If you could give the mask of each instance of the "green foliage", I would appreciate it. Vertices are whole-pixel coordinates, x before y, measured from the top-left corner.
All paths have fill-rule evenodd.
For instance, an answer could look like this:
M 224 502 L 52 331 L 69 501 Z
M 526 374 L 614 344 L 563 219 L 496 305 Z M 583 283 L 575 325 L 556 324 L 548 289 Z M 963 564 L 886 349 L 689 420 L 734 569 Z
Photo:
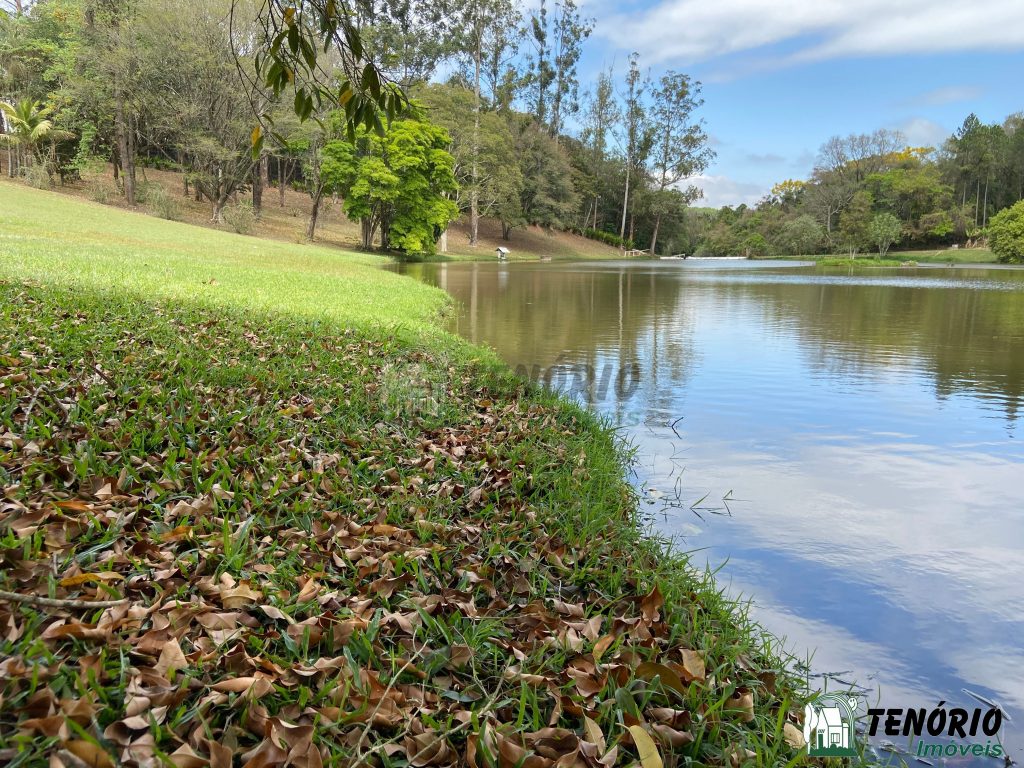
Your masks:
M 7 126 L 7 133 L 0 135 L 0 143 L 23 147 L 34 152 L 42 143 L 48 140 L 66 137 L 67 133 L 56 129 L 50 117 L 53 110 L 52 106 L 45 106 L 38 101 L 26 98 L 13 103 L 0 101 L 0 108 Z
M 804 255 L 817 253 L 823 238 L 824 234 L 820 226 L 810 215 L 804 214 L 787 221 L 783 227 L 778 239 L 785 253 L 797 255 Z
M 617 234 L 611 233 L 601 230 L 596 230 L 591 228 L 583 229 L 583 235 L 588 238 L 595 240 L 617 247 L 628 249 L 633 249 L 633 241 L 620 238 Z
M 458 184 L 455 200 L 461 212 L 469 209 L 471 195 L 475 192 L 479 214 L 483 216 L 493 216 L 509 224 L 518 224 L 522 222 L 521 198 L 525 179 L 520 164 L 511 160 L 516 156 L 515 143 L 507 116 L 494 112 L 485 112 L 480 115 L 478 128 L 468 117 L 473 112 L 474 94 L 469 89 L 456 85 L 443 85 L 435 84 L 418 89 L 414 94 L 417 104 L 421 103 L 430 121 L 446 129 L 451 140 L 449 150 L 454 159 L 453 171 Z
M 516 155 L 524 182 L 521 195 L 521 208 L 524 219 L 529 223 L 548 228 L 567 229 L 579 205 L 579 199 L 573 183 L 573 169 L 566 151 L 537 124 L 528 120 L 521 120 L 516 134 Z
M 870 192 L 862 190 L 855 194 L 841 215 L 839 231 L 839 244 L 852 255 L 855 255 L 859 250 L 872 244 L 872 238 L 869 229 L 872 218 L 872 211 L 873 199 Z
M 342 0 L 306 0 L 296 3 L 291 0 L 268 0 L 260 8 L 260 22 L 265 32 L 263 48 L 255 55 L 254 66 L 258 76 L 277 98 L 290 92 L 295 113 L 303 122 L 323 109 L 341 108 L 344 126 L 351 142 L 355 141 L 357 127 L 383 135 L 385 121 L 389 122 L 404 113 L 409 103 L 399 85 L 388 80 L 373 62 L 366 61 L 356 6 Z M 365 62 L 355 72 L 334 68 L 324 61 L 332 47 L 348 61 Z M 252 156 L 257 159 L 263 150 L 265 135 L 262 125 L 252 132 Z M 332 70 L 331 76 L 324 76 L 328 69 Z M 263 114 L 263 122 L 267 122 L 268 114 Z
M 989 245 L 1001 263 L 1024 263 L 1024 199 L 1012 206 L 997 213 L 991 220 L 988 230 Z
M 769 245 L 764 236 L 760 233 L 755 232 L 748 235 L 744 240 L 741 247 L 743 254 L 749 258 L 755 258 L 767 256 L 769 249 Z
M 899 239 L 902 233 L 902 224 L 896 216 L 890 213 L 882 213 L 874 216 L 868 225 L 867 233 L 873 245 L 877 247 L 880 259 L 884 258 L 891 245 Z
M 356 142 L 331 141 L 324 145 L 320 173 L 326 192 L 342 195 L 346 215 L 363 223 L 363 247 L 370 247 L 379 231 L 383 250 L 394 249 L 413 254 L 432 254 L 440 234 L 458 214 L 457 205 L 449 198 L 457 189 L 454 173 L 454 158 L 447 150 L 451 140 L 445 130 L 424 120 L 411 118 L 393 122 L 383 136 L 362 129 L 357 132 Z

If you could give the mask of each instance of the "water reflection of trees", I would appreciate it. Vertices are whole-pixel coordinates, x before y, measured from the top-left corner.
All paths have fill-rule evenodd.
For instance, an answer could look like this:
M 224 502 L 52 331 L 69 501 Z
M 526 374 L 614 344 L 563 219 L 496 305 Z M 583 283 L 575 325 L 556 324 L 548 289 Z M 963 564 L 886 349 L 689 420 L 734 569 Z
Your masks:
M 911 367 L 931 377 L 938 398 L 962 393 L 998 406 L 1013 422 L 1024 399 L 1024 291 L 963 287 L 915 287 L 911 285 L 878 284 L 747 282 L 719 285 L 720 290 L 735 291 L 759 305 L 767 323 L 784 323 L 795 332 L 812 368 L 831 377 L 843 375 L 851 377 L 873 376 L 895 366 Z M 1006 275 L 1008 287 L 1024 286 L 1023 274 Z M 957 277 L 984 278 L 992 275 L 961 270 Z
M 514 265 L 475 264 L 471 265 L 424 265 L 421 276 L 451 293 L 463 305 L 456 330 L 473 341 L 489 344 L 511 365 L 546 370 L 555 365 L 582 366 L 595 372 L 596 384 L 582 399 L 593 401 L 600 399 L 599 385 L 609 369 L 612 378 L 601 404 L 614 413 L 628 404 L 616 401 L 615 378 L 639 365 L 639 387 L 620 389 L 636 407 L 670 414 L 694 360 L 693 317 L 681 300 L 684 285 L 628 266 Z
M 451 292 L 465 306 L 457 328 L 465 337 L 491 345 L 513 366 L 589 365 L 599 374 L 606 364 L 618 371 L 637 362 L 641 367 L 641 386 L 631 399 L 649 415 L 677 413 L 684 385 L 698 360 L 694 338 L 697 318 L 712 324 L 731 309 L 741 308 L 753 322 L 784 329 L 797 339 L 813 373 L 835 379 L 874 377 L 900 367 L 931 378 L 938 398 L 962 393 L 998 406 L 1013 421 L 1024 399 L 1024 290 L 998 290 L 950 284 L 946 287 L 836 282 L 715 279 L 714 273 L 667 272 L 648 265 L 425 265 L 423 277 Z M 1024 274 L 958 270 L 955 279 L 991 281 L 997 278 L 1012 287 L 1024 287 Z M 934 277 L 937 272 L 920 270 L 914 276 Z

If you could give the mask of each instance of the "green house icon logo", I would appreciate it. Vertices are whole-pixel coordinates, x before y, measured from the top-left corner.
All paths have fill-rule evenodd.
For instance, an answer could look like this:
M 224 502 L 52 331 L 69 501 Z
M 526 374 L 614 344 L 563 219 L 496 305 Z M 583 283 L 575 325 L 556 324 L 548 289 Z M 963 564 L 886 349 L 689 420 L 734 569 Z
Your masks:
M 810 756 L 856 756 L 855 740 L 855 723 L 858 699 L 849 695 L 825 693 L 818 696 L 805 706 L 803 732 Z

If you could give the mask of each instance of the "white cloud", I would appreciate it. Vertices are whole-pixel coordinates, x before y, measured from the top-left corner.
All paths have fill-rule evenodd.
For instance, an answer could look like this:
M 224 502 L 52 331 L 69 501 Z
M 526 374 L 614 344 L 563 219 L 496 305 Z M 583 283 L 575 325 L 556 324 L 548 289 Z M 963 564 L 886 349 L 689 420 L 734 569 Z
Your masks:
M 947 128 L 934 121 L 921 117 L 914 117 L 904 121 L 895 127 L 904 135 L 908 145 L 916 147 L 929 146 L 939 148 L 952 132 Z
M 951 0 L 783 0 L 767 4 L 761 0 L 662 0 L 644 11 L 613 14 L 599 20 L 596 32 L 622 49 L 643 51 L 649 64 L 669 61 L 692 62 L 789 41 L 805 41 L 805 46 L 789 57 L 790 62 L 809 61 L 852 55 L 884 56 L 951 51 L 1024 49 L 1024 4 L 1019 0 L 979 0 L 973 3 Z
M 901 102 L 905 106 L 939 106 L 947 104 L 976 100 L 984 94 L 985 89 L 979 86 L 961 85 L 953 85 L 932 90 Z
M 726 205 L 733 206 L 744 204 L 751 206 L 756 204 L 769 190 L 761 184 L 738 181 L 724 175 L 702 175 L 686 181 L 703 190 L 704 194 L 703 198 L 694 202 L 695 206 L 719 208 Z

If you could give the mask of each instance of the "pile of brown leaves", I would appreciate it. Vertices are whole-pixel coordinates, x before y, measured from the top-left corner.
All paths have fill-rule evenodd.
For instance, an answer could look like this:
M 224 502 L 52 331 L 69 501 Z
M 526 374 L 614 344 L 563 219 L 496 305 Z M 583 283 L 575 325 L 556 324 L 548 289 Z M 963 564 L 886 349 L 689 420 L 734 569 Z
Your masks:
M 0 286 L 8 308 L 0 318 L 0 591 L 0 760 L 25 766 L 319 766 L 325 763 L 523 768 L 704 763 L 786 762 L 796 741 L 793 716 L 778 717 L 786 685 L 775 660 L 763 657 L 686 573 L 669 580 L 633 531 L 630 495 L 589 466 L 586 450 L 602 451 L 594 426 L 571 410 L 506 389 L 482 389 L 480 374 L 454 364 L 444 373 L 457 422 L 389 421 L 380 406 L 379 383 L 414 357 L 428 366 L 431 358 L 390 340 L 222 318 L 205 312 L 76 299 L 18 286 Z M 604 514 L 607 537 L 572 520 Z

